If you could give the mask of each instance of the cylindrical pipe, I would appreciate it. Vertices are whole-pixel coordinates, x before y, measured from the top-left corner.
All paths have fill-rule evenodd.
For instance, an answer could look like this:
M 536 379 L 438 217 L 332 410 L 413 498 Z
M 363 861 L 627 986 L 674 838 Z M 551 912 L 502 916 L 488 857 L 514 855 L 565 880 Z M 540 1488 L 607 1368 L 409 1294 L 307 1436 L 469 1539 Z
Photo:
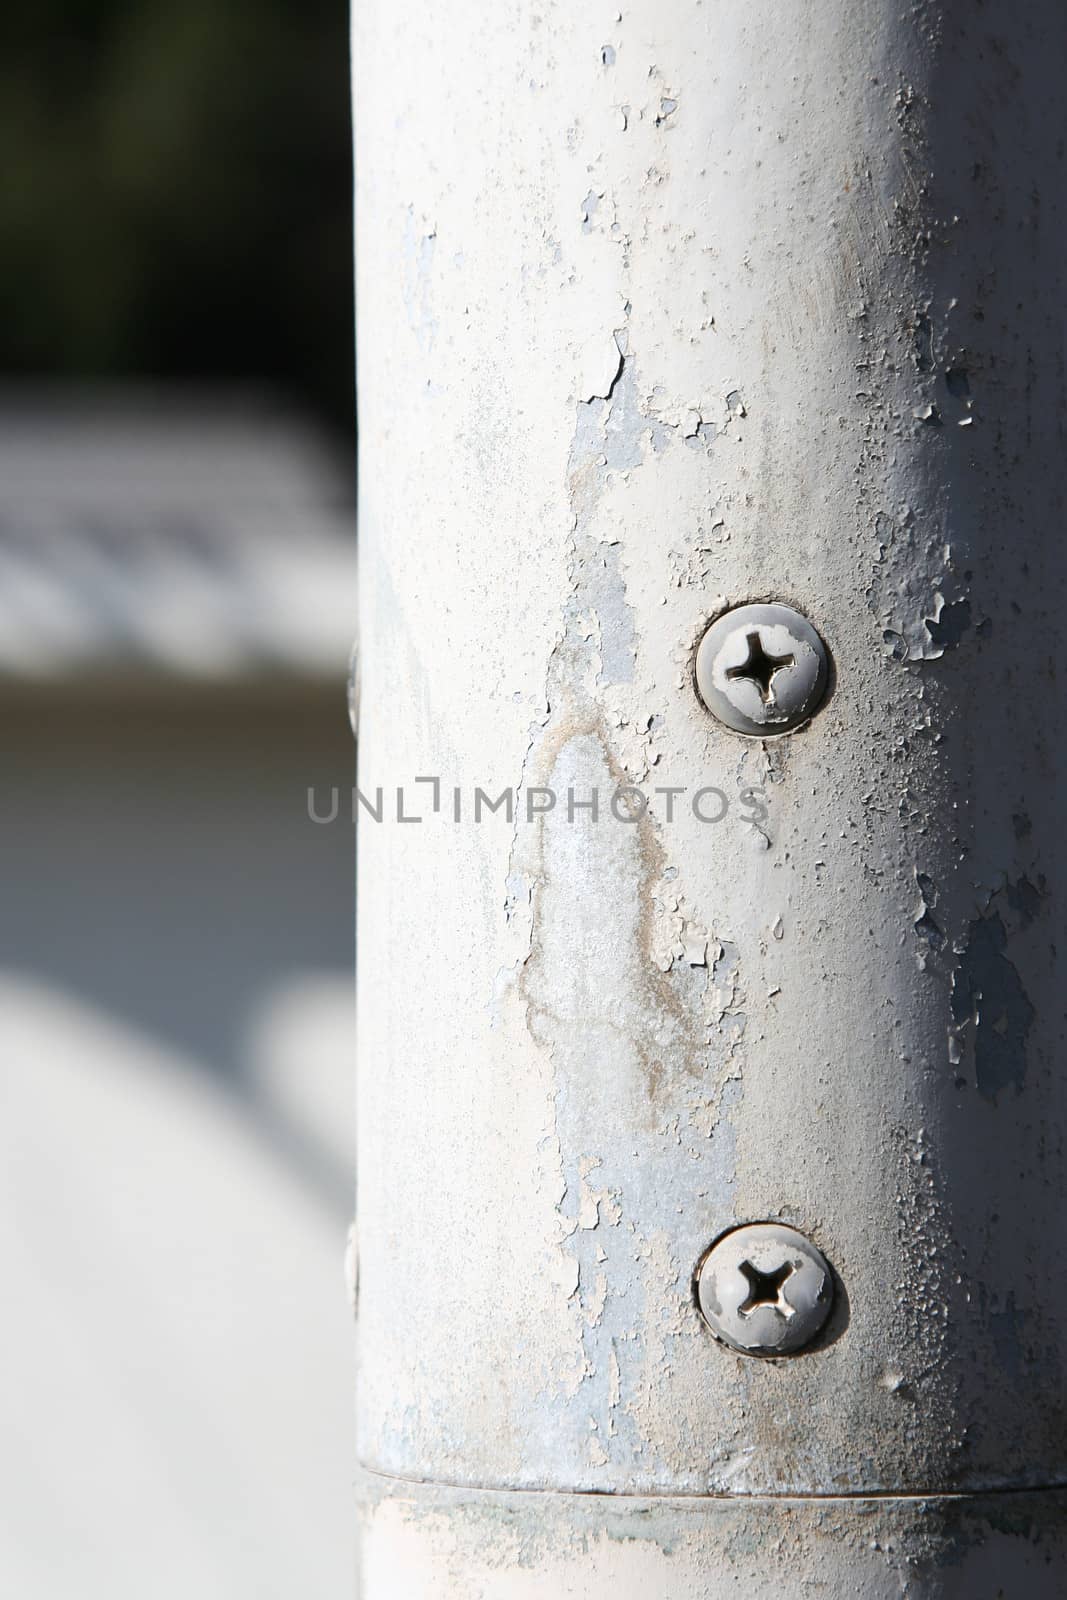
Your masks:
M 1056 967 L 1067 863 L 1059 832 L 1064 701 L 1057 688 L 1064 423 L 1064 23 L 1053 0 L 930 0 L 905 9 L 879 0 L 600 4 L 448 1 L 412 10 L 361 0 L 355 30 L 362 649 L 361 788 L 367 799 L 360 846 L 360 1452 L 368 1477 L 365 1597 L 522 1597 L 556 1574 L 583 1595 L 726 1594 L 738 1576 L 779 1594 L 973 1595 L 965 1546 L 988 1543 L 1004 1593 L 1059 1594 L 1067 1549 L 1056 1485 L 1067 1484 L 1064 1010 Z M 747 1221 L 787 1222 L 821 1249 L 835 1274 L 836 1304 L 815 1346 L 777 1361 L 718 1345 L 697 1308 L 693 1278 L 714 1239 Z M 831 692 L 808 726 L 772 739 L 745 738 L 711 717 L 694 689 L 694 651 L 710 620 L 732 604 L 770 601 L 799 610 L 830 648 Z

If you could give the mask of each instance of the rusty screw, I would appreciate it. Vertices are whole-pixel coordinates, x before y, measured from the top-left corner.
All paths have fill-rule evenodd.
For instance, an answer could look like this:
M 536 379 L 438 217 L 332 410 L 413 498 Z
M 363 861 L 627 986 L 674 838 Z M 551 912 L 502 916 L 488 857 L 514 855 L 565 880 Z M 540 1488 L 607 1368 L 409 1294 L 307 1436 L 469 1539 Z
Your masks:
M 696 651 L 696 683 L 706 709 L 733 730 L 756 738 L 788 733 L 810 718 L 824 697 L 828 679 L 828 657 L 825 645 L 810 622 L 790 607 L 778 603 L 745 605 L 724 613 L 709 627 Z
M 703 1315 L 716 1338 L 742 1353 L 766 1358 L 794 1354 L 810 1343 L 822 1328 L 831 1310 L 834 1280 L 822 1253 L 795 1229 L 778 1223 L 759 1223 L 736 1228 L 721 1237 L 705 1255 L 697 1273 L 698 1302 Z

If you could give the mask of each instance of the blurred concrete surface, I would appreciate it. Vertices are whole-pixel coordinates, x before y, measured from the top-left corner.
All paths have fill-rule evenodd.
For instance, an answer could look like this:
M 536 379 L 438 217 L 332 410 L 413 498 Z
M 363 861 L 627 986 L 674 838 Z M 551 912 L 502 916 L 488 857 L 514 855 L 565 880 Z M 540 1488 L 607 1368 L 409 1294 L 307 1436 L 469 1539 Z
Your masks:
M 341 1267 L 352 1189 L 352 823 L 310 821 L 306 791 L 351 787 L 352 751 L 344 704 L 344 666 L 355 614 L 353 518 L 347 459 L 306 424 L 253 397 L 112 392 L 0 396 L 0 1225 L 4 1286 L 0 1333 L 0 1594 L 36 1599 L 283 1600 L 351 1594 L 351 1334 Z

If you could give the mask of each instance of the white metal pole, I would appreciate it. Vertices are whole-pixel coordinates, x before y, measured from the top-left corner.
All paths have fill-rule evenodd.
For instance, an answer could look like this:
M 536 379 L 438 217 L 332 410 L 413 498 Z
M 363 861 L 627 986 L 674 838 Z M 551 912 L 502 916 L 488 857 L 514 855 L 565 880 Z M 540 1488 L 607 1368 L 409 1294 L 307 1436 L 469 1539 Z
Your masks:
M 798 1596 L 1053 1597 L 1067 1581 L 1065 1124 L 1060 626 L 1063 610 L 1065 28 L 1055 0 L 932 0 L 905 7 L 879 0 L 445 1 L 420 8 L 358 0 L 354 25 L 363 680 L 359 782 L 366 799 L 360 842 L 359 1418 L 363 1600 Z M 801 727 L 762 738 L 727 727 L 696 692 L 696 649 L 711 621 L 734 606 L 786 604 L 828 649 L 828 683 L 796 691 Z M 707 668 L 757 722 L 795 689 L 809 645 L 756 619 Z M 748 1223 L 792 1227 L 814 1251 L 813 1333 L 782 1355 L 799 1309 L 800 1257 L 707 1258 L 719 1236 Z M 750 1303 L 725 1304 L 745 1270 Z

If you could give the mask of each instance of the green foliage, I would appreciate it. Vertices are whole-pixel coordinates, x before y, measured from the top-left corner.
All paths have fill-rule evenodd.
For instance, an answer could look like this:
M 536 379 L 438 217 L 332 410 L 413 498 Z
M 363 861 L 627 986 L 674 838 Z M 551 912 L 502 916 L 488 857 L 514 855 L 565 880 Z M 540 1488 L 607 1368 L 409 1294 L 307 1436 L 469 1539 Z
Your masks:
M 11 13 L 0 63 L 0 304 L 0 369 L 64 375 L 254 376 L 285 382 L 342 419 L 351 412 L 350 163 L 347 16 L 344 0 L 38 0 Z

